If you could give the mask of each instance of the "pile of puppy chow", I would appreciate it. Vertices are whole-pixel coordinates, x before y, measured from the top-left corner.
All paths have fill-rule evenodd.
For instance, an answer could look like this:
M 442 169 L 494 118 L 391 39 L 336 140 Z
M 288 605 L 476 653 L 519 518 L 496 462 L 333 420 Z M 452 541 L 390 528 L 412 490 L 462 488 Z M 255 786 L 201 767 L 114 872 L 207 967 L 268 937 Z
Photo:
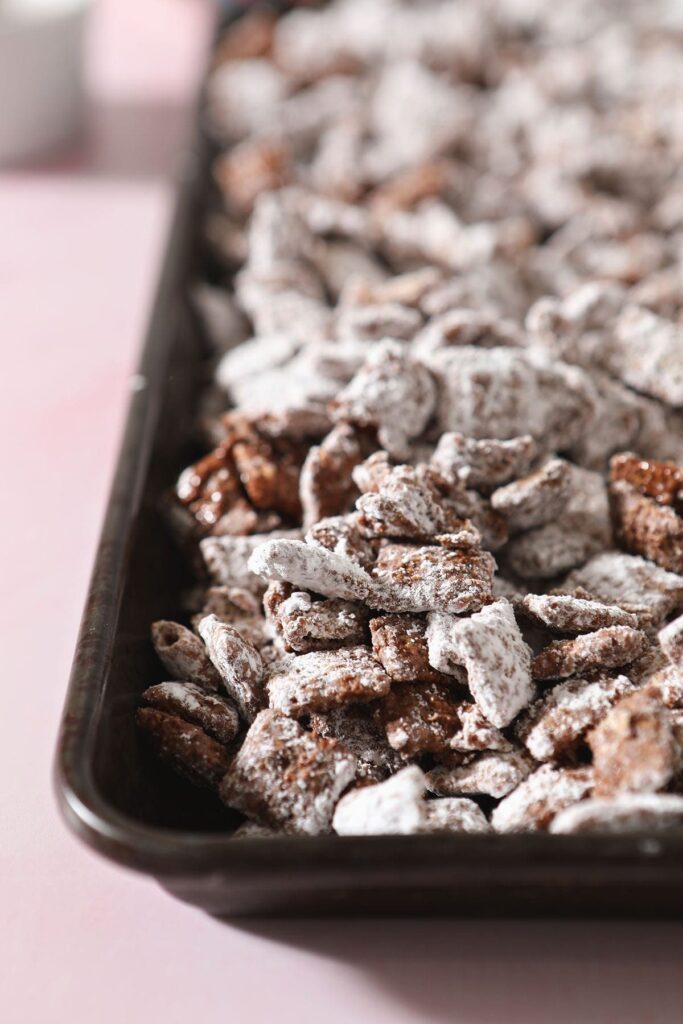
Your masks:
M 341 1 L 276 17 L 256 10 L 228 30 L 217 51 L 207 90 L 207 118 L 221 145 L 213 170 L 220 199 L 206 220 L 206 238 L 223 269 L 223 284 L 198 283 L 193 297 L 215 352 L 214 380 L 202 400 L 199 421 L 209 453 L 181 474 L 166 511 L 182 548 L 202 561 L 185 623 L 155 622 L 151 636 L 168 680 L 147 688 L 136 719 L 143 736 L 166 763 L 246 816 L 236 835 L 655 830 L 683 824 L 683 89 L 683 15 L 677 3 L 518 0 Z

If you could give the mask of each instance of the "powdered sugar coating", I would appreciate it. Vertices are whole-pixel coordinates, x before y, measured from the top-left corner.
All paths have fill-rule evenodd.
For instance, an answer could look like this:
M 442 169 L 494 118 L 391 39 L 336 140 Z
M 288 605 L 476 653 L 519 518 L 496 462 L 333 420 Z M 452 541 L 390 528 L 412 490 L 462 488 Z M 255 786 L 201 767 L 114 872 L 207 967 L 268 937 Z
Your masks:
M 357 764 L 356 779 L 358 784 L 366 782 L 379 782 L 398 771 L 405 763 L 404 758 L 389 745 L 383 730 L 373 714 L 364 706 L 353 705 L 333 708 L 323 713 L 315 713 L 311 715 L 309 724 L 313 735 L 338 740 L 355 756 Z
M 245 721 L 252 721 L 264 702 L 262 682 L 264 669 L 261 657 L 257 649 L 251 644 L 234 628 L 224 623 L 214 615 L 209 615 L 200 621 L 198 628 L 212 662 L 216 668 L 227 692 L 237 705 Z
M 548 831 L 554 834 L 570 834 L 588 832 L 622 833 L 637 831 L 657 832 L 679 827 L 683 822 L 683 797 L 675 794 L 629 793 L 610 798 L 595 798 L 587 800 L 561 811 L 553 820 Z
M 519 631 L 512 607 L 507 600 L 501 598 L 465 620 L 440 614 L 429 617 L 427 633 L 431 664 L 442 671 L 448 671 L 448 664 L 460 664 L 466 667 L 470 691 L 484 715 L 494 726 L 501 727 L 507 725 L 532 698 L 534 691 L 531 675 L 531 654 Z
M 152 625 L 151 632 L 154 648 L 164 667 L 174 679 L 194 682 L 209 690 L 218 690 L 221 684 L 220 676 L 211 662 L 205 646 L 198 637 L 181 624 L 160 619 Z
M 606 483 L 600 474 L 572 466 L 572 479 L 570 495 L 565 508 L 556 520 L 512 538 L 505 550 L 506 559 L 513 571 L 524 579 L 551 579 L 581 564 L 593 555 L 611 545 L 612 533 Z
M 622 378 L 624 382 L 636 389 L 678 407 L 683 406 L 683 328 L 680 324 L 663 318 L 648 310 L 634 306 L 626 309 L 617 321 L 615 338 L 616 344 L 609 357 L 610 369 Z
M 263 591 L 263 583 L 248 567 L 249 560 L 253 552 L 266 541 L 270 541 L 274 536 L 296 538 L 300 536 L 300 531 L 291 531 L 283 533 L 257 534 L 244 537 L 225 536 L 204 538 L 199 545 L 201 554 L 212 578 L 217 584 L 245 589 L 258 594 Z
M 528 433 L 550 450 L 565 448 L 580 437 L 592 412 L 593 396 L 589 381 L 579 368 L 535 365 L 526 353 L 518 349 L 501 347 L 488 349 L 463 346 L 456 349 L 439 349 L 425 360 L 440 384 L 440 397 L 437 413 L 441 430 L 458 432 L 476 438 L 509 439 Z
M 273 672 L 268 678 L 267 687 L 271 707 L 297 717 L 310 712 L 327 710 L 341 704 L 371 701 L 384 696 L 390 691 L 391 679 L 366 647 L 359 646 L 340 650 L 313 652 L 292 658 L 282 670 Z
M 386 338 L 410 341 L 423 324 L 422 315 L 416 310 L 395 301 L 381 304 L 373 303 L 343 308 L 338 315 L 336 327 L 339 339 L 349 338 L 355 340 L 376 342 Z
M 465 798 L 449 797 L 426 801 L 426 823 L 422 830 L 427 833 L 450 832 L 473 833 L 485 833 L 491 831 L 491 827 L 482 810 L 474 801 Z
M 563 590 L 570 593 L 573 588 L 581 587 L 602 601 L 618 604 L 639 615 L 644 614 L 656 622 L 675 609 L 683 606 L 683 576 L 666 571 L 640 557 L 615 551 L 609 551 L 595 556 L 582 568 L 570 573 L 563 585 Z
M 293 720 L 273 710 L 264 710 L 256 717 L 220 786 L 220 798 L 229 806 L 241 811 L 263 825 L 289 833 L 313 835 L 329 832 L 334 808 L 340 795 L 353 780 L 355 772 L 355 758 L 337 741 L 316 738 L 307 733 Z
M 357 432 L 348 425 L 338 424 L 323 440 L 320 445 L 311 447 L 301 469 L 300 482 L 300 493 L 304 525 L 307 528 L 325 517 L 339 514 L 348 510 L 357 492 L 350 473 L 363 457 L 363 450 Z
M 389 693 L 378 707 L 377 714 L 386 731 L 388 741 L 392 748 L 408 756 L 424 753 L 445 754 L 450 748 L 450 740 L 459 725 L 459 712 L 463 702 L 462 694 L 447 683 L 442 682 L 414 683 L 394 683 Z
M 461 518 L 457 506 L 439 491 L 433 479 L 426 473 L 420 473 L 409 465 L 400 465 L 391 469 L 379 485 L 377 491 L 361 495 L 356 504 L 359 515 L 358 523 L 361 530 L 369 536 L 403 538 L 426 540 L 441 534 L 454 535 L 447 546 L 478 547 L 481 539 L 478 532 L 466 521 Z
M 572 486 L 572 478 L 569 464 L 563 459 L 549 459 L 535 472 L 495 490 L 491 496 L 491 503 L 494 509 L 504 514 L 512 533 L 541 526 L 555 518 L 564 507 Z
M 374 589 L 366 599 L 370 607 L 397 612 L 420 612 L 441 609 L 453 614 L 480 608 L 490 597 L 495 562 L 488 552 L 475 550 L 461 551 L 449 550 L 439 547 L 425 547 L 397 544 L 389 544 L 381 549 L 373 569 Z
M 161 711 L 174 715 L 199 726 L 207 733 L 219 741 L 226 744 L 231 742 L 239 731 L 239 717 L 234 706 L 226 699 L 205 691 L 202 687 L 186 682 L 164 682 L 148 688 L 142 694 L 143 699 L 150 705 Z
M 660 630 L 657 637 L 660 646 L 673 666 L 683 670 L 683 615 L 681 615 Z
M 197 786 L 215 789 L 230 766 L 230 755 L 225 746 L 206 734 L 200 726 L 155 708 L 143 707 L 136 712 L 136 724 L 157 756 L 176 772 Z
M 408 441 L 422 432 L 433 410 L 436 397 L 436 389 L 429 371 L 418 362 L 407 357 L 396 343 L 382 342 L 373 348 L 364 365 L 349 384 L 330 405 L 333 419 L 350 421 L 365 427 L 377 427 L 381 445 L 388 451 L 401 457 Z
M 277 539 L 267 540 L 254 549 L 249 561 L 249 571 L 264 580 L 272 580 L 292 583 L 298 588 L 349 601 L 364 601 L 368 604 L 373 587 L 372 579 L 361 566 L 349 558 L 323 547 L 315 546 L 296 540 Z
M 461 308 L 454 309 L 432 318 L 427 325 L 416 337 L 413 349 L 417 354 L 428 354 L 439 349 L 465 345 L 469 346 L 490 347 L 505 346 L 520 347 L 524 346 L 524 337 L 518 326 L 512 321 L 502 319 L 493 315 Z
M 324 548 L 351 560 L 366 569 L 374 564 L 376 553 L 372 544 L 368 538 L 363 536 L 359 528 L 357 513 L 351 513 L 346 515 L 322 518 L 307 531 L 305 538 L 307 544 Z
M 639 691 L 621 699 L 598 726 L 590 733 L 588 740 L 593 756 L 596 796 L 611 796 L 623 792 L 653 792 L 666 786 L 676 770 L 679 754 L 669 712 L 659 704 L 651 693 Z
M 633 685 L 627 677 L 622 675 L 615 678 L 601 678 L 594 681 L 583 679 L 574 679 L 560 684 L 547 691 L 539 701 L 529 707 L 517 725 L 517 734 L 536 761 L 554 760 L 573 753 L 590 729 L 594 727 L 619 698 L 633 689 Z
M 523 475 L 529 468 L 537 453 L 537 444 L 529 434 L 507 440 L 499 440 L 494 438 L 482 439 L 467 437 L 460 433 L 446 432 L 441 435 L 430 462 L 441 472 L 449 478 L 457 479 L 467 486 L 488 491 L 507 483 L 512 479 Z
M 616 605 L 603 604 L 602 602 L 570 595 L 550 595 L 528 594 L 521 599 L 520 603 L 526 612 L 553 630 L 560 632 L 579 633 L 588 632 L 612 625 L 623 625 L 633 627 L 638 625 L 637 617 Z
M 604 669 L 617 667 L 628 664 L 644 652 L 648 645 L 647 637 L 642 631 L 626 626 L 610 626 L 588 633 L 583 634 L 570 640 L 554 641 L 535 657 L 532 668 L 533 678 L 539 680 L 562 679 L 593 668 Z
M 429 663 L 429 659 L 426 633 L 427 623 L 423 617 L 404 615 L 386 615 L 373 618 L 370 623 L 373 653 L 393 680 L 400 682 L 430 682 L 443 680 L 443 674 L 435 670 Z M 460 675 L 464 682 L 464 672 Z
M 432 792 L 442 796 L 452 796 L 460 794 L 471 794 L 486 795 L 496 798 L 504 797 L 519 785 L 531 772 L 534 766 L 532 761 L 517 751 L 508 752 L 483 752 L 461 766 L 452 767 L 438 766 L 427 773 L 427 785 Z
M 403 769 L 385 781 L 374 785 L 353 789 L 340 800 L 334 813 L 333 828 L 338 835 L 412 834 L 424 831 L 427 824 L 427 804 L 424 798 L 425 788 L 425 776 L 417 766 L 413 765 Z
M 486 719 L 477 704 L 467 704 L 459 711 L 460 726 L 451 739 L 451 746 L 454 751 L 462 752 L 497 751 L 506 752 L 512 749 L 510 741 L 495 727 Z M 458 667 L 453 665 L 450 674 L 457 675 Z M 466 678 L 463 668 L 463 679 Z
M 495 831 L 505 833 L 536 831 L 547 827 L 559 812 L 581 800 L 589 794 L 592 787 L 592 771 L 588 768 L 560 769 L 544 764 L 526 779 L 501 801 L 492 814 L 491 822 Z
M 262 648 L 272 640 L 272 634 L 269 626 L 264 617 L 261 603 L 253 592 L 240 588 L 221 586 L 207 588 L 204 595 L 201 611 L 191 619 L 196 630 L 201 619 L 211 614 L 216 615 L 220 620 L 234 627 L 248 641 L 258 649 Z
M 314 600 L 308 592 L 294 590 L 287 584 L 271 583 L 264 597 L 264 605 L 271 616 L 275 629 L 282 640 L 286 650 L 302 653 L 339 647 L 346 647 L 363 643 L 367 629 L 368 611 L 361 605 L 337 599 Z M 275 600 L 274 590 L 283 589 Z

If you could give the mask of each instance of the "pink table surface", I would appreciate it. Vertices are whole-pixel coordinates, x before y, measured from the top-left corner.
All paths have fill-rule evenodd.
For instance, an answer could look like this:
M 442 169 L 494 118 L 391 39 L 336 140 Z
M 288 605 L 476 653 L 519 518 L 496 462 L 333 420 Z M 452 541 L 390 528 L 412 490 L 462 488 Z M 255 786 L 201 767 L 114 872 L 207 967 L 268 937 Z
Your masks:
M 0 416 L 4 455 L 2 515 L 2 740 L 0 744 L 0 1020 L 9 1024 L 220 1021 L 269 1022 L 426 1022 L 462 1024 L 666 1024 L 681 1021 L 683 926 L 676 924 L 550 923 L 426 921 L 272 922 L 221 924 L 171 899 L 153 883 L 96 858 L 69 834 L 57 816 L 50 782 L 51 760 L 69 665 L 125 408 L 128 380 L 136 361 L 172 198 L 162 162 L 180 143 L 173 119 L 153 118 L 165 137 L 147 140 L 144 159 L 131 160 L 124 144 L 142 108 L 173 110 L 187 102 L 196 75 L 207 23 L 206 10 L 188 0 L 167 0 L 162 28 L 160 2 L 112 0 L 98 9 L 91 46 L 98 57 L 92 93 L 117 116 L 103 119 L 71 176 L 38 170 L 0 176 L 0 299 L 2 306 L 2 398 Z

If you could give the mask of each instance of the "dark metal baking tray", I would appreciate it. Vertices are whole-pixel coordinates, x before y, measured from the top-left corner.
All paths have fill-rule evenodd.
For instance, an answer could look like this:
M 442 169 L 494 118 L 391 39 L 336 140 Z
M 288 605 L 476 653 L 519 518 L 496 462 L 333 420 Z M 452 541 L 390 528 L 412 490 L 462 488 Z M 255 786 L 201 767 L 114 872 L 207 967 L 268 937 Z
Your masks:
M 186 161 L 174 223 L 143 352 L 78 639 L 59 738 L 55 774 L 59 804 L 68 825 L 88 845 L 118 863 L 155 877 L 169 892 L 216 915 L 426 914 L 482 916 L 675 916 L 683 912 L 683 833 L 657 836 L 444 835 L 396 837 L 294 837 L 233 841 L 230 836 L 240 818 L 159 766 L 135 735 L 133 713 L 143 689 L 161 677 L 149 640 L 149 623 L 180 614 L 180 593 L 190 580 L 159 515 L 159 496 L 193 455 L 192 418 L 205 376 L 207 346 L 187 299 L 190 286 L 205 269 L 199 230 L 209 177 L 210 144 L 201 139 Z

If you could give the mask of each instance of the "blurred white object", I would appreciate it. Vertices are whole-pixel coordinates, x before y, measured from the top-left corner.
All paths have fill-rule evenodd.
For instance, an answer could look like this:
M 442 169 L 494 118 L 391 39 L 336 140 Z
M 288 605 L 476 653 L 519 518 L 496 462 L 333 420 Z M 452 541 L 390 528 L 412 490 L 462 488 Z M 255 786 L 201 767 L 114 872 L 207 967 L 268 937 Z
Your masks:
M 83 110 L 83 38 L 89 0 L 0 0 L 0 163 L 14 163 L 55 150 L 75 136 L 80 126 Z

